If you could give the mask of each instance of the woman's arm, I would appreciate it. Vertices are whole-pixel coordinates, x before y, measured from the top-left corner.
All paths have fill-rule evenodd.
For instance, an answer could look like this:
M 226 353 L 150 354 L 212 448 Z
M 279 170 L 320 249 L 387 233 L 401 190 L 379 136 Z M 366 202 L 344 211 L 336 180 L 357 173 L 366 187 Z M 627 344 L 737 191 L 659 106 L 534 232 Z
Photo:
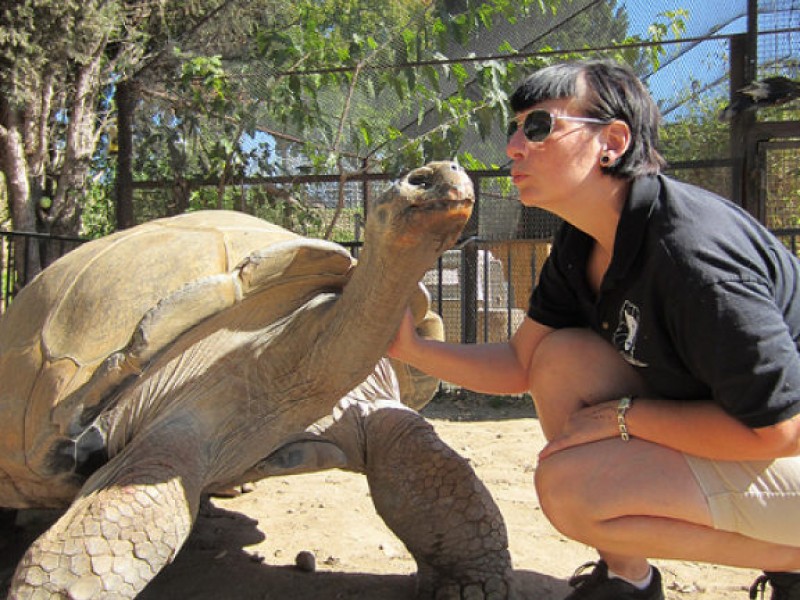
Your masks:
M 480 344 L 456 344 L 424 339 L 416 335 L 411 314 L 407 313 L 389 350 L 389 356 L 407 363 L 430 375 L 480 393 L 497 394 L 516 394 L 525 392 L 529 389 L 528 374 L 531 358 L 539 342 L 552 330 L 527 317 L 509 342 Z
M 719 460 L 769 460 L 780 457 L 800 454 L 800 415 L 768 427 L 750 428 L 728 414 L 719 406 L 710 401 L 682 402 L 649 398 L 636 398 L 625 416 L 626 427 L 631 437 L 645 440 L 692 455 Z M 591 406 L 574 413 L 563 434 L 551 442 L 541 453 L 542 458 L 570 447 L 620 435 L 617 414 L 617 400 Z
M 642 438 L 694 455 L 718 460 L 767 460 L 800 453 L 800 420 L 793 418 L 768 427 L 751 428 L 728 414 L 719 406 L 711 402 L 678 402 L 663 400 L 644 400 L 640 402 L 634 401 L 634 408 L 628 411 L 629 428 L 638 429 Z

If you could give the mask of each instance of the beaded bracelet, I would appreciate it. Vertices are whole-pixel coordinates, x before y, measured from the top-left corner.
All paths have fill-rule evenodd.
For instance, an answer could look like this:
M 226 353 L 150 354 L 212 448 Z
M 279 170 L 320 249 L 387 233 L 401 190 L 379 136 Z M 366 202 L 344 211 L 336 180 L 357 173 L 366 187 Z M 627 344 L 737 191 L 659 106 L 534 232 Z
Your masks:
M 629 441 L 630 437 L 625 418 L 627 412 L 632 405 L 634 398 L 633 396 L 625 396 L 620 399 L 617 408 L 617 419 L 620 436 L 622 440 L 626 442 Z

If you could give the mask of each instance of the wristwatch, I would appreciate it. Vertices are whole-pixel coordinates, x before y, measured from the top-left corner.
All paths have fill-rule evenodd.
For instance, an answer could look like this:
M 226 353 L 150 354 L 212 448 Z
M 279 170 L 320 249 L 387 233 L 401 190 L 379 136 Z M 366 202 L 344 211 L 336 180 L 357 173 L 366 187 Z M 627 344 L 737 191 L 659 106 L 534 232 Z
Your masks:
M 623 396 L 619 401 L 617 407 L 617 419 L 620 436 L 622 440 L 626 442 L 631 438 L 625 421 L 626 414 L 632 405 L 634 397 L 632 396 Z

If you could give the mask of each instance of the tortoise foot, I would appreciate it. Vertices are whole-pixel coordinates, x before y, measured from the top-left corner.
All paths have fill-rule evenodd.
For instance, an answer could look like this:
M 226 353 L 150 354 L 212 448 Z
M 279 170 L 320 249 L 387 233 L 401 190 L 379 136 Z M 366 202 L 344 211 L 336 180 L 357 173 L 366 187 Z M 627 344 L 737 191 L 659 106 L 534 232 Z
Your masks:
M 461 583 L 450 581 L 432 581 L 418 589 L 417 600 L 513 600 L 512 583 L 510 576 L 492 576 L 480 581 L 472 581 L 465 583 Z

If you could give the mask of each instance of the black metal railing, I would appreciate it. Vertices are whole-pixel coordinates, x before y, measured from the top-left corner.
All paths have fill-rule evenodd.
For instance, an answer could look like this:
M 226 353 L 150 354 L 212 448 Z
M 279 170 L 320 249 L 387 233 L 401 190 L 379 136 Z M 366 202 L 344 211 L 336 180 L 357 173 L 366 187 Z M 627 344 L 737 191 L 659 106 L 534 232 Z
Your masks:
M 790 250 L 794 255 L 800 257 L 800 228 L 782 228 L 773 230 L 773 234 L 781 240 Z
M 448 251 L 426 275 L 423 281 L 431 295 L 433 309 L 443 317 L 448 338 L 452 341 L 475 342 L 490 342 L 508 339 L 524 317 L 529 294 L 547 250 L 547 240 L 513 240 L 509 241 L 487 240 L 471 237 L 458 244 L 455 249 Z M 15 295 L 32 276 L 31 256 L 46 257 L 46 262 L 51 262 L 88 240 L 80 238 L 31 233 L 0 231 L 0 271 L 3 275 L 0 290 L 0 313 L 4 312 Z M 795 255 L 800 256 L 800 228 L 785 228 L 772 231 Z M 357 258 L 361 246 L 360 241 L 342 244 Z
M 41 270 L 42 266 L 52 263 L 57 259 L 88 240 L 83 238 L 54 235 L 30 232 L 10 232 L 0 230 L 0 313 L 4 312 L 17 292 Z

